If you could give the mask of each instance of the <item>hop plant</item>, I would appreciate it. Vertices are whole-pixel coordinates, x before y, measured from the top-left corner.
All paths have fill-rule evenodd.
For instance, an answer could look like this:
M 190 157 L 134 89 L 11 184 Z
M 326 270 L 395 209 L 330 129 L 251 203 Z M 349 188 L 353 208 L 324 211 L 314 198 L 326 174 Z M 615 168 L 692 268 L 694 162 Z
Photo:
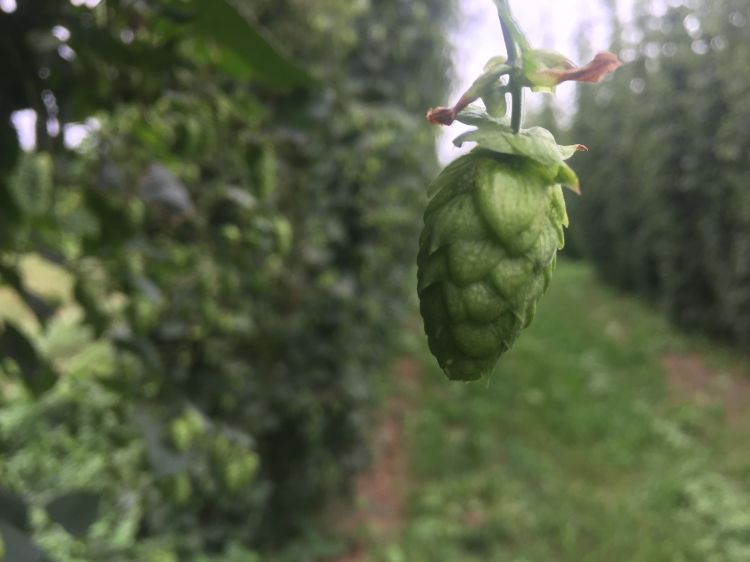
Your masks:
M 449 379 L 469 381 L 490 374 L 501 355 L 508 351 L 525 328 L 533 321 L 539 301 L 549 285 L 556 262 L 557 251 L 564 247 L 564 227 L 569 226 L 562 186 L 579 192 L 578 178 L 565 161 L 584 146 L 559 146 L 550 132 L 538 127 L 521 131 L 522 88 L 553 92 L 555 85 L 567 80 L 594 82 L 621 64 L 615 55 L 601 52 L 588 66 L 577 68 L 561 54 L 531 48 L 512 17 L 506 0 L 496 0 L 509 58 L 493 57 L 481 75 L 453 108 L 430 109 L 427 117 L 431 123 L 449 125 L 456 119 L 477 128 L 458 137 L 454 143 L 475 142 L 473 151 L 450 164 L 431 184 L 418 256 L 418 295 L 429 347 Z M 512 100 L 511 119 L 505 119 L 507 95 Z M 469 105 L 481 97 L 487 111 Z

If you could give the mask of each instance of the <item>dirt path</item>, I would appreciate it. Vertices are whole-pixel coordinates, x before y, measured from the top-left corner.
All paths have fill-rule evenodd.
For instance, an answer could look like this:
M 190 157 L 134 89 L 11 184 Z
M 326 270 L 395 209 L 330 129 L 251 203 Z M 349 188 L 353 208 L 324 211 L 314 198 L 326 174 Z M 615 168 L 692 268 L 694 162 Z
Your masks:
M 665 372 L 671 392 L 679 399 L 724 407 L 727 424 L 734 425 L 745 419 L 750 411 L 750 378 L 733 373 L 715 370 L 708 366 L 704 358 L 697 354 L 682 354 L 673 353 L 665 355 L 662 359 L 662 366 Z
M 409 398 L 422 373 L 418 362 L 411 358 L 402 358 L 394 363 L 396 390 L 386 403 L 373 440 L 374 460 L 370 469 L 356 479 L 354 512 L 348 519 L 344 531 L 351 535 L 363 534 L 369 542 L 378 543 L 397 536 L 404 524 L 404 503 L 408 486 L 408 461 L 404 444 L 404 413 L 409 406 Z M 361 541 L 351 551 L 330 562 L 362 562 L 367 556 L 366 546 Z

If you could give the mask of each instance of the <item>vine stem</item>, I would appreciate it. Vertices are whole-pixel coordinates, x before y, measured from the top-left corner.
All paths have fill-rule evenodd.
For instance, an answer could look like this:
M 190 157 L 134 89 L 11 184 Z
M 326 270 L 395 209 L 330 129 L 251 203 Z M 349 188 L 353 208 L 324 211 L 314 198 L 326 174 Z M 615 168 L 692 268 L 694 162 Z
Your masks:
M 523 62 L 519 63 L 519 54 L 514 35 L 510 28 L 510 24 L 506 19 L 501 11 L 497 10 L 500 21 L 504 40 L 508 58 L 508 64 L 515 69 L 510 75 L 509 82 L 509 90 L 511 97 L 511 126 L 514 133 L 519 133 L 522 125 L 523 109 L 523 87 L 520 82 L 518 74 Z

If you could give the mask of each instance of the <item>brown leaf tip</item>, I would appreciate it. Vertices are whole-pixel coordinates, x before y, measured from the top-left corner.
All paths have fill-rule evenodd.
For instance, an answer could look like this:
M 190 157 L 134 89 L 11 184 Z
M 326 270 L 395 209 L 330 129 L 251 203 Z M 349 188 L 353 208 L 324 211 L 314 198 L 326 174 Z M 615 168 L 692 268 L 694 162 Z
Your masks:
M 456 112 L 454 108 L 439 107 L 437 108 L 431 108 L 427 113 L 426 117 L 429 123 L 436 125 L 441 125 L 450 126 L 455 120 L 456 116 Z
M 590 149 L 586 146 L 582 144 L 578 144 L 576 147 L 576 150 L 582 152 L 588 152 L 589 150 Z

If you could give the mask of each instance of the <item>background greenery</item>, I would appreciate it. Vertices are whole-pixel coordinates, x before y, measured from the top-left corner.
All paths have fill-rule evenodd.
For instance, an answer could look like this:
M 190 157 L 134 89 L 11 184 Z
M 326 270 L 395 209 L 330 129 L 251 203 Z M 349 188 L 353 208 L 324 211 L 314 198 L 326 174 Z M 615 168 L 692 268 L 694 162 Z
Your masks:
M 424 109 L 445 101 L 450 66 L 446 35 L 454 4 L 437 0 L 138 0 L 105 0 L 92 9 L 57 0 L 19 0 L 15 13 L 0 12 L 0 530 L 6 562 L 64 561 L 227 562 L 332 560 L 350 546 L 338 530 L 354 509 L 339 502 L 351 494 L 352 477 L 370 465 L 379 402 L 397 400 L 409 485 L 392 537 L 354 535 L 375 562 L 506 561 L 744 562 L 750 555 L 747 435 L 748 361 L 710 341 L 678 334 L 653 311 L 661 308 L 674 323 L 747 350 L 750 339 L 750 72 L 750 9 L 744 0 L 674 2 L 665 14 L 644 0 L 631 26 L 613 20 L 613 48 L 628 63 L 603 85 L 580 87 L 578 112 L 560 137 L 592 148 L 574 160 L 585 195 L 572 199 L 569 252 L 593 263 L 563 264 L 533 326 L 487 384 L 449 385 L 426 352 L 414 301 L 414 260 L 426 185 L 436 172 L 433 132 L 423 122 Z M 10 116 L 27 107 L 37 111 L 37 150 L 22 152 Z M 387 374 L 395 353 L 407 357 L 417 375 L 406 381 Z M 87 124 L 90 132 L 81 146 L 66 146 L 62 132 L 70 124 Z M 601 281 L 644 297 L 646 304 L 602 286 Z
M 56 0 L 20 2 L 15 13 L 0 12 L 2 142 L 0 272 L 4 281 L 0 434 L 2 488 L 15 508 L 3 518 L 6 559 L 18 562 L 41 559 L 29 536 L 58 560 L 246 560 L 256 548 L 272 556 L 312 533 L 321 507 L 346 491 L 350 476 L 368 464 L 365 434 L 376 389 L 373 378 L 384 372 L 411 284 L 411 269 L 424 187 L 436 170 L 433 131 L 423 125 L 422 114 L 437 92 L 446 91 L 449 66 L 443 28 L 450 4 L 438 1 L 349 2 L 106 1 L 91 9 Z M 37 151 L 20 155 L 10 113 L 30 106 L 38 112 Z M 99 125 L 82 146 L 70 150 L 56 130 L 93 117 Z M 314 545 L 305 550 L 303 560 L 317 557 Z
M 573 236 L 577 247 L 593 261 L 603 278 L 619 287 L 639 293 L 662 307 L 670 320 L 683 327 L 718 336 L 747 349 L 750 344 L 750 171 L 747 162 L 750 151 L 750 74 L 748 70 L 750 5 L 742 0 L 694 1 L 670 8 L 657 18 L 649 2 L 640 2 L 635 23 L 624 30 L 617 23 L 614 47 L 629 63 L 609 82 L 596 89 L 580 88 L 578 110 L 570 135 L 591 146 L 591 154 L 575 163 L 584 184 L 591 186 L 585 196 L 572 202 Z

